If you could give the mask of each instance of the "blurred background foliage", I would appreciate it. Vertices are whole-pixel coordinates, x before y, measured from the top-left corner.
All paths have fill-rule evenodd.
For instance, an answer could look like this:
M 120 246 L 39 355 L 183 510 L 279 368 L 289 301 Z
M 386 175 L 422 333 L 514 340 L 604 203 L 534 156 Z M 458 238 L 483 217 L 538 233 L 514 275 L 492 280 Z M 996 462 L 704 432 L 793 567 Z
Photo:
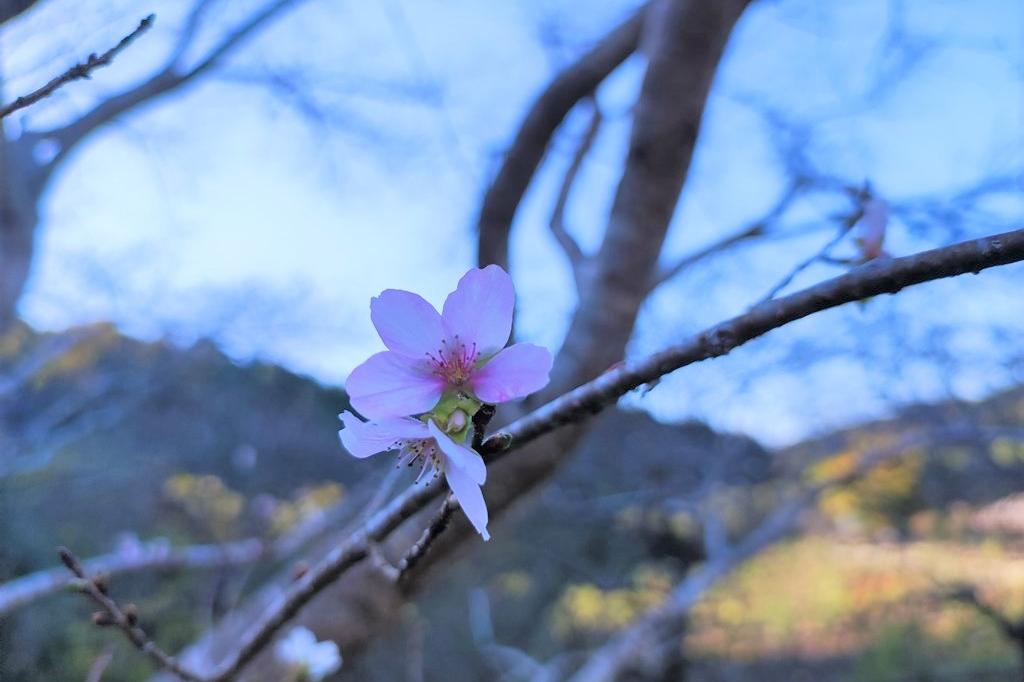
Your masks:
M 813 480 L 844 475 L 863 454 L 899 441 L 901 435 L 966 419 L 979 423 L 1024 425 L 1024 391 L 1017 388 L 980 402 L 915 405 L 891 419 L 837 432 L 772 453 L 747 437 L 718 433 L 699 423 L 661 424 L 642 413 L 617 411 L 600 416 L 581 453 L 532 504 L 501 523 L 487 551 L 456 563 L 434 589 L 405 610 L 400 627 L 347 667 L 354 679 L 401 679 L 413 637 L 422 638 L 427 676 L 455 680 L 490 679 L 495 673 L 487 647 L 508 645 L 540 660 L 585 649 L 662 601 L 669 590 L 703 555 L 699 510 L 688 502 L 715 476 L 714 505 L 732 537 L 750 528 L 791 485 L 787 472 L 805 469 Z M 802 535 L 770 549 L 713 590 L 693 613 L 684 647 L 696 680 L 811 679 L 846 681 L 1011 679 L 1020 651 L 985 615 L 944 595 L 948 585 L 968 584 L 1009 618 L 1024 618 L 1024 500 L 1014 495 L 1024 483 L 1023 442 L 1002 436 L 973 446 L 937 443 L 921 446 L 824 497 L 802 522 Z M 21 461 L 1 479 L 6 540 L 0 548 L 4 576 L 53 565 L 53 546 L 73 543 L 83 555 L 130 550 L 132 544 L 162 538 L 173 544 L 281 537 L 301 522 L 348 502 L 348 490 L 376 489 L 392 469 L 386 459 L 359 464 L 342 455 L 334 435 L 337 411 L 345 406 L 344 394 L 267 364 L 235 364 L 205 342 L 187 349 L 132 340 L 104 326 L 71 331 L 78 343 L 38 369 L 15 409 L 5 409 L 5 434 L 20 433 L 20 424 L 101 378 L 132 375 L 134 382 L 116 387 L 118 416 L 71 444 L 57 438 L 46 461 Z M 3 621 L 5 680 L 83 677 L 100 652 L 114 652 L 108 679 L 146 680 L 151 668 L 117 638 L 88 624 L 88 604 L 64 594 L 7 615 Z M 272 569 L 261 566 L 119 577 L 116 591 L 138 603 L 148 629 L 170 648 L 185 645 Z M 3 347 L 34 348 L 61 338 L 20 329 L 3 339 Z

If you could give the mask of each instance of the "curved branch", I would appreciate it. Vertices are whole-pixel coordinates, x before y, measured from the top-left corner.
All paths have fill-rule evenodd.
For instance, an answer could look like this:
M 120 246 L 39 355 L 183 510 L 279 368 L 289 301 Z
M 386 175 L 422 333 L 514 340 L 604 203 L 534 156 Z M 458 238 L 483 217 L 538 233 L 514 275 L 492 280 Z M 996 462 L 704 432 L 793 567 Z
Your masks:
M 609 33 L 590 50 L 556 76 L 532 105 L 505 155 L 500 168 L 485 194 L 477 221 L 479 265 L 497 264 L 508 270 L 508 238 L 517 209 L 546 152 L 555 131 L 569 112 L 578 102 L 594 92 L 600 83 L 635 51 L 639 44 L 645 6 Z
M 571 162 L 564 176 L 549 224 L 550 230 L 565 254 L 572 269 L 577 292 L 583 289 L 583 271 L 587 258 L 577 242 L 568 231 L 565 224 L 565 214 L 570 194 L 582 165 L 596 138 L 602 122 L 602 115 L 596 100 L 594 100 L 590 121 L 581 139 Z

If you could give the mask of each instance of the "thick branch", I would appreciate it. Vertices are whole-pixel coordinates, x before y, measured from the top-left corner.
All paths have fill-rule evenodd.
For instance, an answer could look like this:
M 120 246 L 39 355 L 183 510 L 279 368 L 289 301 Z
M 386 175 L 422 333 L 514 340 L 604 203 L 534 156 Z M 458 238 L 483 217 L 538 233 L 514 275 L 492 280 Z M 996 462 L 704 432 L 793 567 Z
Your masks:
M 16 111 L 27 107 L 53 94 L 57 90 L 72 81 L 91 78 L 92 71 L 110 64 L 117 55 L 126 48 L 137 38 L 152 26 L 155 20 L 155 15 L 151 14 L 141 20 L 136 29 L 119 41 L 116 45 L 100 55 L 92 54 L 84 61 L 73 66 L 38 89 L 26 95 L 19 97 L 9 104 L 0 108 L 0 118 L 5 117 Z
M 0 0 L 0 25 L 16 17 L 38 3 L 39 0 Z
M 611 370 L 519 419 L 504 430 L 515 447 L 552 431 L 560 425 L 573 422 L 613 404 L 624 394 L 686 365 L 723 355 L 751 340 L 779 327 L 821 311 L 881 294 L 893 294 L 907 287 L 938 279 L 979 272 L 989 268 L 1024 260 L 1024 228 L 887 261 L 874 261 L 793 294 L 759 304 L 747 312 L 710 328 L 681 344 L 670 347 L 643 360 Z M 498 437 L 500 433 L 485 442 L 485 448 Z
M 578 102 L 594 92 L 598 85 L 636 50 L 639 42 L 644 9 L 642 8 L 602 39 L 599 43 L 556 76 L 531 107 L 484 197 L 477 222 L 478 238 L 478 261 L 481 266 L 494 263 L 508 269 L 508 238 L 516 211 L 547 150 L 555 131 L 570 111 Z
M 649 62 L 635 110 L 625 167 L 615 194 L 605 236 L 598 251 L 554 369 L 548 395 L 576 386 L 621 361 L 654 272 L 692 160 L 706 103 L 721 57 L 734 27 L 747 4 L 747 0 L 719 0 L 715 2 L 693 2 L 686 0 L 663 0 L 646 15 L 643 44 Z

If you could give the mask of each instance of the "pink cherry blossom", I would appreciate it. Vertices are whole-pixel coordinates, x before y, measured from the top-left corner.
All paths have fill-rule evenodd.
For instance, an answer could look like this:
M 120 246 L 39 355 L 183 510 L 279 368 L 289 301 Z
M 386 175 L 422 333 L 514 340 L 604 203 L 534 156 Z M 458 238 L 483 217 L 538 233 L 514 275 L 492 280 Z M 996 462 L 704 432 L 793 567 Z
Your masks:
M 443 473 L 451 490 L 471 523 L 484 540 L 491 539 L 487 530 L 488 512 L 480 487 L 486 481 L 486 467 L 480 455 L 472 449 L 456 442 L 432 420 L 425 422 L 409 417 L 387 417 L 365 423 L 347 410 L 340 415 L 344 428 L 338 432 L 343 445 L 348 452 L 358 458 L 365 458 L 384 451 L 399 450 L 398 465 L 421 466 L 417 481 L 427 477 L 435 478 Z M 465 426 L 464 419 L 459 426 Z
M 440 313 L 418 294 L 389 288 L 371 301 L 371 319 L 387 350 L 375 354 L 351 373 L 345 385 L 353 407 L 370 419 L 422 414 L 431 410 L 445 392 L 462 392 L 486 403 L 506 402 L 524 397 L 542 388 L 549 380 L 552 358 L 547 349 L 523 342 L 505 348 L 510 336 L 515 298 L 514 286 L 508 274 L 495 264 L 482 269 L 472 269 L 461 278 L 455 291 L 448 296 Z
M 856 233 L 855 241 L 865 262 L 880 257 L 889 257 L 883 247 L 889 215 L 889 204 L 879 197 L 872 197 L 865 202 L 862 215 L 856 226 Z

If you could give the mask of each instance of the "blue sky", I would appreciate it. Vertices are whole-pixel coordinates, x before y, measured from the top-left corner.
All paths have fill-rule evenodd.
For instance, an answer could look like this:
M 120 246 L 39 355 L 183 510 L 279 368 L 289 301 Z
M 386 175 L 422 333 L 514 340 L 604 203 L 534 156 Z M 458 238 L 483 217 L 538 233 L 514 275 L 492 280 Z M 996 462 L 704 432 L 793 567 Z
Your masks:
M 367 314 L 368 299 L 386 287 L 416 290 L 438 304 L 474 259 L 472 224 L 482 190 L 531 99 L 559 67 L 637 5 L 625 1 L 492 3 L 392 0 L 376 3 L 306 1 L 239 51 L 228 72 L 135 113 L 92 138 L 63 169 L 45 202 L 41 252 L 22 311 L 28 321 L 47 330 L 104 318 L 143 338 L 215 336 L 233 356 L 270 358 L 328 383 L 339 383 L 353 366 L 379 347 Z M 1024 168 L 1024 6 L 1011 0 L 974 2 L 760 0 L 742 19 L 718 74 L 688 185 L 666 247 L 666 262 L 764 214 L 783 187 L 779 141 L 749 102 L 770 105 L 812 132 L 800 149 L 821 171 L 853 180 L 868 178 L 895 205 L 953 194 L 983 178 Z M 893 404 L 954 394 L 973 398 L 1020 378 L 1020 341 L 1024 336 L 1023 270 L 1019 268 L 941 283 L 799 323 L 720 360 L 678 372 L 648 394 L 625 400 L 666 419 L 701 418 L 778 443 L 883 412 Z M 28 114 L 30 124 L 59 121 L 152 69 L 169 48 L 185 2 L 68 2 L 52 0 L 1 35 L 6 94 L 28 89 L 65 63 L 111 44 L 149 10 L 158 13 L 158 27 L 91 82 L 74 84 Z M 659 291 L 643 312 L 631 354 L 644 354 L 746 308 L 829 237 L 829 217 L 847 204 L 821 194 L 799 203 L 785 219 L 789 227 L 827 227 L 703 264 Z M 520 334 L 557 348 L 574 301 L 570 274 L 546 227 L 558 184 L 587 116 L 580 110 L 569 119 L 519 213 L 512 244 L 512 267 L 520 295 Z M 567 221 L 585 249 L 597 247 L 620 169 L 643 62 L 634 57 L 603 86 L 597 97 L 607 120 L 574 194 Z M 303 90 L 329 119 L 317 123 L 262 88 L 239 82 L 266 71 L 301 75 Z M 899 255 L 950 241 L 948 225 L 922 235 L 896 220 L 889 249 Z M 992 198 L 989 208 L 1006 230 L 1024 215 L 1020 192 Z M 257 2 L 225 2 L 205 40 Z M 822 265 L 807 270 L 794 286 L 839 273 Z M 992 339 L 992 324 L 1003 326 L 1010 343 Z

